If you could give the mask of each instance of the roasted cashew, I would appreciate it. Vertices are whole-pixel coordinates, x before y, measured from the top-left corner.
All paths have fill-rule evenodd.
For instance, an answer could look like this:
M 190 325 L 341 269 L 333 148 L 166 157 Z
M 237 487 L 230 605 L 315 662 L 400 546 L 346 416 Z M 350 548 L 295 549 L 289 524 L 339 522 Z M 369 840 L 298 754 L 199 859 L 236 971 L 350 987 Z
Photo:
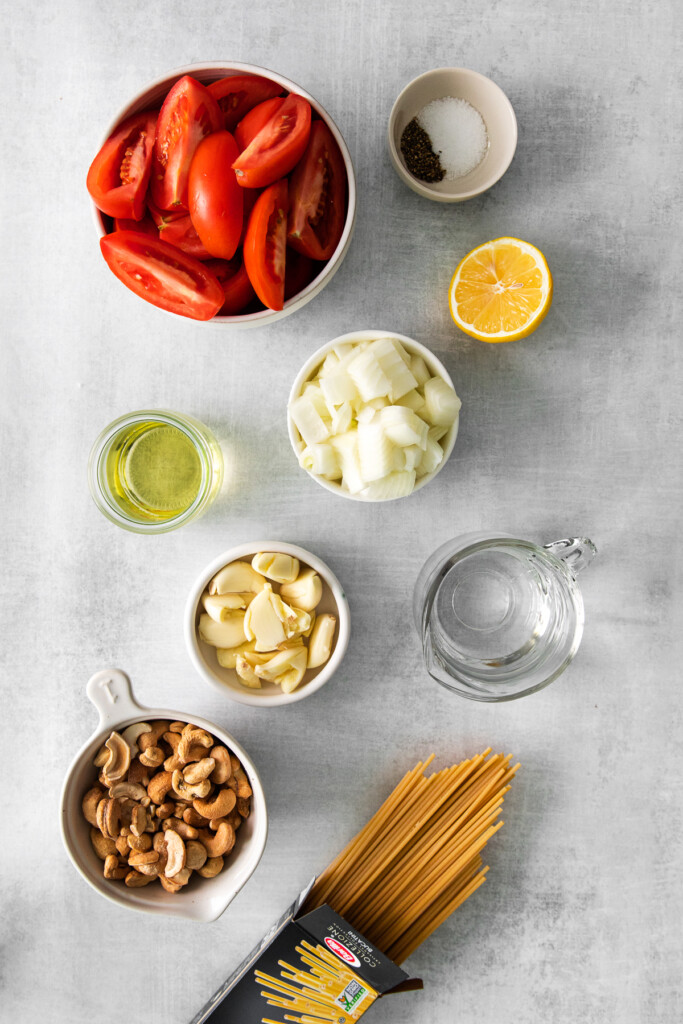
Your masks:
M 223 868 L 224 864 L 224 860 L 222 856 L 208 858 L 203 867 L 198 869 L 198 874 L 205 878 L 214 878 Z
M 103 798 L 98 804 L 96 817 L 97 825 L 104 836 L 108 838 L 115 839 L 120 832 L 121 823 L 120 820 L 120 802 L 115 798 Z
M 237 796 L 246 798 L 252 796 L 252 791 L 245 773 L 241 766 L 234 771 L 234 776 L 237 782 Z
M 204 846 L 201 842 L 193 841 L 186 842 L 186 868 L 193 870 L 201 869 L 206 863 L 208 855 Z
M 146 809 L 139 804 L 136 804 L 132 812 L 130 826 L 131 832 L 134 836 L 139 837 L 145 832 L 148 824 L 148 815 Z
M 204 798 L 211 791 L 211 784 L 207 778 L 196 784 L 192 785 L 185 780 L 181 771 L 177 768 L 172 774 L 172 784 L 173 792 L 181 799 L 192 801 Z
M 237 810 L 239 814 L 243 819 L 249 817 L 250 811 L 250 798 L 246 797 L 237 797 Z
M 147 876 L 135 870 L 130 870 L 125 876 L 125 884 L 129 887 L 142 887 L 153 881 L 153 876 Z
M 96 828 L 91 828 L 90 833 L 91 844 L 96 855 L 100 860 L 104 861 L 107 856 L 112 855 L 116 853 L 116 846 L 114 840 L 106 837 Z
M 176 753 L 186 764 L 191 760 L 200 760 L 193 756 L 194 752 L 193 748 L 200 747 L 205 749 L 200 756 L 205 757 L 206 755 L 205 750 L 211 748 L 214 744 L 213 737 L 201 729 L 187 727 L 183 732 Z
M 198 798 L 193 801 L 193 808 L 206 819 L 213 819 L 223 817 L 230 813 L 236 805 L 236 797 L 234 792 L 230 788 L 225 788 L 218 791 L 211 800 Z
M 144 788 L 148 786 L 150 779 L 150 774 L 149 770 L 146 766 L 142 765 L 137 757 L 131 763 L 128 773 L 127 781 L 132 784 L 141 784 Z
M 164 820 L 162 824 L 162 829 L 164 832 L 171 828 L 178 833 L 184 841 L 197 839 L 199 834 L 197 829 L 184 821 L 175 817 Z
M 212 757 L 204 757 L 199 761 L 189 765 L 183 770 L 183 776 L 186 782 L 192 784 L 198 783 L 209 777 L 217 764 Z
M 205 827 L 207 821 L 191 805 L 183 810 L 182 815 L 183 820 L 189 825 L 195 827 Z
M 90 825 L 97 826 L 97 808 L 100 801 L 104 796 L 103 791 L 98 787 L 94 787 L 87 791 L 82 800 L 82 809 L 84 816 Z
M 146 851 L 132 851 L 129 855 L 129 863 L 131 867 L 137 867 L 142 864 L 150 864 L 157 863 L 159 859 L 159 853 L 153 849 L 150 849 Z
M 124 859 L 128 856 L 130 849 L 127 836 L 119 835 L 115 841 L 116 850 L 120 858 Z
M 130 869 L 125 864 L 121 867 L 118 857 L 114 855 L 109 855 L 105 858 L 104 865 L 104 877 L 108 879 L 124 879 Z
M 170 879 L 185 867 L 186 855 L 185 845 L 180 835 L 172 829 L 170 829 L 164 833 L 166 842 L 167 862 L 164 874 Z
M 106 778 L 114 782 L 123 778 L 129 769 L 131 760 L 131 751 L 128 744 L 118 732 L 113 731 L 105 744 L 109 752 L 109 756 L 103 767 L 103 773 Z
M 151 726 L 147 723 L 143 722 L 141 723 L 135 723 L 127 727 L 122 734 L 123 739 L 127 742 L 131 750 L 131 756 L 134 757 L 137 755 L 139 748 L 138 741 L 140 736 L 145 733 L 151 731 Z
M 130 850 L 133 850 L 139 852 L 146 852 L 152 848 L 152 837 L 147 833 L 143 833 L 142 835 L 136 836 L 132 834 L 126 837 L 126 841 Z
M 133 783 L 127 781 L 115 783 L 109 790 L 109 796 L 112 798 L 127 798 L 133 801 L 142 801 L 147 795 L 146 789 L 141 785 L 137 783 Z
M 140 736 L 138 743 L 141 751 L 143 751 L 157 745 L 164 732 L 168 731 L 169 725 L 168 721 L 156 720 L 152 725 L 149 731 Z
M 156 817 L 163 821 L 174 815 L 176 808 L 175 802 L 167 801 L 158 806 L 155 811 Z
M 212 834 L 207 831 L 201 831 L 199 834 L 199 839 L 206 849 L 209 857 L 216 857 L 223 856 L 230 852 L 235 842 L 235 830 L 226 822 L 222 822 L 215 834 Z
M 161 765 L 165 758 L 164 751 L 158 746 L 151 746 L 141 752 L 139 756 L 140 763 L 147 767 L 155 768 Z
M 161 872 L 158 877 L 163 888 L 169 893 L 176 894 L 180 892 L 182 888 L 182 885 L 176 883 L 171 879 L 168 878 Z
M 176 733 L 181 734 L 186 727 L 188 723 L 176 721 L 169 724 L 168 731 L 172 733 Z
M 162 804 L 166 795 L 172 788 L 172 772 L 167 771 L 157 772 L 152 778 L 147 788 L 147 792 L 152 802 L 158 805 Z
M 209 756 L 215 760 L 215 767 L 209 779 L 217 785 L 222 785 L 226 782 L 232 771 L 229 752 L 225 746 L 220 745 L 211 748 Z

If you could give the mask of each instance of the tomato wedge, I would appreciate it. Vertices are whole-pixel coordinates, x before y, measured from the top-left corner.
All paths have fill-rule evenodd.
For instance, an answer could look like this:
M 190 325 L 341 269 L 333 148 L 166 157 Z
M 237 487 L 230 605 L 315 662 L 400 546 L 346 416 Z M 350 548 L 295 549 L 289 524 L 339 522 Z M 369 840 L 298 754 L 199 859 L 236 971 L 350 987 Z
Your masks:
M 250 303 L 257 298 L 242 259 L 238 256 L 229 261 L 217 260 L 210 260 L 205 264 L 215 275 L 223 287 L 224 295 L 224 302 L 218 315 L 235 315 L 242 312 Z
M 316 260 L 328 260 L 335 250 L 342 236 L 346 212 L 346 194 L 347 178 L 344 162 L 337 143 L 327 125 L 321 120 L 316 120 L 312 126 L 308 145 L 304 156 L 292 174 L 290 183 L 291 199 L 288 221 L 287 243 L 299 252 Z
M 156 237 L 167 243 L 175 246 L 184 252 L 200 260 L 208 259 L 211 255 L 205 248 L 192 222 L 189 214 L 182 211 L 174 212 L 162 210 L 150 203 L 149 207 L 151 216 L 157 228 Z
M 191 220 L 203 245 L 211 255 L 228 260 L 234 256 L 242 233 L 243 215 L 243 190 L 237 183 L 236 177 L 231 165 L 238 155 L 237 143 L 228 131 L 219 131 L 204 138 L 196 149 L 190 168 L 188 180 L 188 199 Z
M 284 102 L 284 97 L 275 97 L 259 104 L 246 114 L 236 127 L 234 134 L 240 153 L 244 150 L 281 106 Z
M 131 219 L 119 218 L 114 218 L 114 227 L 115 231 L 130 230 L 144 233 L 154 238 L 158 238 L 158 232 L 157 227 L 152 218 L 149 214 L 145 214 L 141 220 L 135 221 Z
M 245 235 L 243 249 L 244 263 L 250 280 L 257 295 L 265 305 L 274 310 L 281 310 L 284 304 L 286 232 L 288 199 L 288 182 L 284 179 L 270 186 L 258 198 L 251 213 Z
M 251 188 L 258 188 L 268 186 L 289 173 L 299 161 L 305 151 L 309 136 L 311 123 L 311 106 L 304 98 L 291 93 L 281 106 L 232 165 L 236 173 L 240 186 Z
M 187 209 L 187 181 L 189 169 L 195 150 L 204 137 L 223 127 L 223 118 L 217 102 L 204 86 L 189 76 L 183 76 L 171 89 L 162 106 L 157 125 L 151 181 L 151 192 L 154 203 L 162 209 Z
M 220 309 L 224 300 L 223 288 L 213 273 L 197 260 L 164 241 L 153 239 L 144 233 L 131 231 L 117 231 L 100 238 L 101 251 L 108 265 L 117 278 L 133 292 L 159 308 L 194 319 L 205 321 L 211 319 Z
M 208 90 L 216 100 L 224 118 L 224 128 L 232 133 L 239 122 L 248 111 L 263 101 L 282 94 L 284 90 L 282 86 L 262 76 L 250 75 L 235 75 L 220 80 L 209 85 Z
M 89 168 L 86 185 L 91 197 L 99 209 L 113 218 L 125 218 L 137 221 L 143 217 L 145 210 L 145 196 L 151 172 L 157 113 L 148 111 L 132 116 L 122 123 L 103 145 Z

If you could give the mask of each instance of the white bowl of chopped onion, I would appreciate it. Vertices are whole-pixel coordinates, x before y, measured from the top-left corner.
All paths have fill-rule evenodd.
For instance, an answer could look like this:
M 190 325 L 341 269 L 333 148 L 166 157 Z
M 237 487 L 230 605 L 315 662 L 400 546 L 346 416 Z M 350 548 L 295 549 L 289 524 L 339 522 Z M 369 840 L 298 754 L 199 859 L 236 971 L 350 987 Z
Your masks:
M 288 432 L 299 465 L 320 485 L 338 496 L 360 501 L 385 501 L 407 496 L 425 486 L 441 471 L 453 449 L 458 431 L 460 402 L 448 371 L 428 348 L 403 335 L 381 330 L 364 330 L 342 335 L 317 350 L 303 366 L 292 386 L 288 404 Z

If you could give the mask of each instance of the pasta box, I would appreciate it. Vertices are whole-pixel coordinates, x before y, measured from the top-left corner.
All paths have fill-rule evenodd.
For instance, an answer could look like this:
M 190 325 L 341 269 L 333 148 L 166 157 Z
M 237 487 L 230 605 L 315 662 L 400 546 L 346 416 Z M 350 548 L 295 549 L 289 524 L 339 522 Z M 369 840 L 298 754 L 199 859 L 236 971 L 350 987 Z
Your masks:
M 421 980 L 411 978 L 326 904 L 298 917 L 305 895 L 304 891 L 192 1020 L 191 1024 L 323 1024 L 348 1024 L 359 1019 L 378 999 L 389 994 L 423 988 Z

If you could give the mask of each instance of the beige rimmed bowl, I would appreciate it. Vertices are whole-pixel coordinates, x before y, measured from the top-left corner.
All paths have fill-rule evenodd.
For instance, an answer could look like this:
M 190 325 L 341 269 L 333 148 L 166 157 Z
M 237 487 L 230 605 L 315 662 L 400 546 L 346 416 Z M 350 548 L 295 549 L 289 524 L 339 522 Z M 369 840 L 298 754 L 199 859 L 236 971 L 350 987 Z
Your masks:
M 337 670 L 345 654 L 350 639 L 350 610 L 342 585 L 329 567 L 317 556 L 301 547 L 280 541 L 267 540 L 252 542 L 235 547 L 221 554 L 202 570 L 192 588 L 186 605 L 184 630 L 187 649 L 194 667 L 206 682 L 225 696 L 240 703 L 256 707 L 277 707 L 292 704 L 309 697 L 327 683 Z M 318 668 L 308 671 L 302 683 L 291 693 L 284 693 L 278 684 L 263 681 L 261 689 L 252 689 L 242 684 L 235 670 L 221 667 L 218 663 L 214 648 L 200 640 L 197 627 L 201 610 L 201 597 L 214 575 L 229 563 L 240 560 L 249 561 L 259 552 L 281 552 L 293 556 L 319 575 L 323 585 L 323 596 L 316 610 L 316 614 L 329 613 L 336 615 L 337 621 L 333 649 L 327 662 Z
M 197 324 L 241 328 L 258 327 L 275 322 L 297 311 L 319 294 L 336 273 L 348 252 L 355 224 L 357 195 L 354 168 L 348 148 L 339 129 L 330 115 L 316 99 L 294 82 L 268 69 L 247 63 L 215 61 L 188 65 L 169 71 L 146 86 L 119 112 L 102 137 L 102 144 L 125 119 L 136 113 L 160 106 L 171 87 L 186 74 L 205 85 L 229 76 L 246 74 L 262 76 L 276 82 L 289 92 L 294 92 L 306 99 L 312 108 L 327 125 L 340 148 L 347 176 L 347 211 L 342 236 L 335 251 L 316 276 L 304 289 L 286 301 L 281 311 L 266 309 L 255 313 L 226 316 L 218 315 L 207 321 L 190 321 Z M 100 237 L 107 234 L 110 220 L 92 203 L 95 226 Z M 188 318 L 162 310 L 168 316 L 184 321 Z
M 417 194 L 435 201 L 449 203 L 465 201 L 487 191 L 503 176 L 512 161 L 517 143 L 517 122 L 513 108 L 507 96 L 492 80 L 475 71 L 463 68 L 438 68 L 425 73 L 412 80 L 400 93 L 392 108 L 388 128 L 388 144 L 391 161 L 400 178 Z M 407 168 L 400 146 L 401 137 L 406 126 L 430 102 L 446 97 L 452 97 L 465 100 L 479 112 L 486 126 L 489 145 L 480 164 L 466 175 L 454 180 L 428 183 L 416 178 Z
M 106 898 L 122 906 L 147 913 L 173 916 L 201 922 L 212 922 L 222 914 L 256 869 L 265 848 L 268 830 L 268 819 L 264 791 L 256 768 L 251 758 L 234 737 L 216 724 L 193 714 L 169 709 L 148 708 L 135 700 L 128 677 L 119 669 L 105 669 L 95 674 L 86 685 L 86 693 L 99 712 L 98 726 L 73 759 L 64 780 L 61 797 L 60 823 L 63 843 L 74 866 L 89 885 Z M 238 830 L 235 846 L 221 873 L 211 879 L 196 878 L 178 894 L 169 894 L 156 881 L 142 888 L 128 888 L 123 881 L 104 879 L 102 861 L 95 855 L 90 842 L 90 825 L 83 816 L 81 802 L 85 793 L 97 781 L 97 770 L 93 765 L 94 756 L 113 730 L 121 731 L 131 724 L 152 719 L 191 722 L 207 731 L 236 755 L 242 764 L 253 792 L 251 813 Z
M 411 338 L 391 331 L 363 330 L 349 333 L 334 339 L 317 350 L 306 362 L 295 379 L 289 396 L 287 417 L 289 438 L 297 459 L 306 446 L 289 412 L 289 408 L 294 400 L 301 395 L 304 385 L 315 376 L 328 353 L 337 346 L 344 343 L 372 341 L 384 338 L 392 338 L 398 340 L 408 352 L 422 356 L 428 368 L 434 376 L 439 376 L 451 387 L 455 390 L 452 379 L 442 362 L 425 346 Z M 440 442 L 443 449 L 443 458 L 436 470 L 421 477 L 416 483 L 411 494 L 402 496 L 408 498 L 432 481 L 444 467 L 452 452 L 458 433 L 459 415 Z M 332 493 L 350 500 L 373 503 L 379 501 L 402 500 L 399 498 L 376 499 L 358 494 L 352 494 L 337 482 L 328 480 L 308 470 L 303 470 L 321 486 Z

